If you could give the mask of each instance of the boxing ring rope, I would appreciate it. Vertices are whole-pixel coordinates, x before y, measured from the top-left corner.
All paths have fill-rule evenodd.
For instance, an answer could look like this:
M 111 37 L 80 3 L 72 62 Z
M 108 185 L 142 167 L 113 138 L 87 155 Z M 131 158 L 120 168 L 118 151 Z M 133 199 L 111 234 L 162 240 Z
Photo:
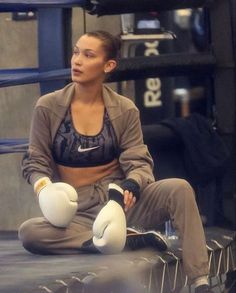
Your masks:
M 107 81 L 110 82 L 115 82 L 127 80 L 131 80 L 161 76 L 171 76 L 201 74 L 212 74 L 216 65 L 216 61 L 214 55 L 210 53 L 198 54 L 188 54 L 180 53 L 178 54 L 169 54 L 145 57 L 141 57 L 121 58 L 119 62 L 118 67 L 115 72 L 111 73 L 111 74 Z M 70 68 L 64 68 L 66 69 L 53 70 L 40 73 L 31 69 L 28 71 L 20 72 L 16 70 L 0 71 L 0 88 L 16 85 L 20 85 L 52 80 L 70 80 Z
M 87 0 L 60 0 L 62 1 L 54 0 L 39 0 L 41 1 L 35 0 L 6 0 L 0 0 L 0 11 L 3 12 L 25 11 L 34 11 L 41 8 L 64 8 L 81 7 L 85 7 Z
M 86 2 L 85 8 L 90 14 L 95 15 L 95 14 L 99 16 L 106 15 L 118 14 L 131 13 L 141 12 L 160 11 L 174 10 L 178 9 L 193 8 L 204 7 L 208 6 L 214 2 L 214 0 L 155 0 L 128 0 L 130 1 L 122 0 L 117 1 L 111 0 L 91 0 Z
M 20 138 L 18 139 L 0 139 L 0 156 L 1 154 L 14 153 L 23 153 L 27 151 L 29 143 L 28 144 L 28 139 Z
M 43 72 L 39 73 L 37 69 L 33 70 L 29 69 L 28 73 L 26 69 L 24 72 L 19 72 L 16 70 L 9 70 L 7 74 L 5 72 L 1 73 L 1 69 L 0 72 L 0 88 L 3 87 L 15 86 L 18 85 L 31 84 L 43 81 L 58 80 L 63 80 L 70 79 L 70 68 L 66 68 L 68 69 L 49 70 L 51 71 Z
M 110 0 L 63 0 L 59 1 L 53 0 L 23 0 L 19 1 L 13 0 L 0 0 L 0 11 L 4 12 L 21 11 L 29 11 L 36 10 L 40 8 L 61 7 L 61 8 L 80 7 L 86 9 L 88 13 L 92 14 L 96 14 L 99 16 L 111 14 L 133 13 L 137 12 L 160 11 L 179 9 L 190 8 L 194 8 L 208 6 L 215 0 L 152 0 Z

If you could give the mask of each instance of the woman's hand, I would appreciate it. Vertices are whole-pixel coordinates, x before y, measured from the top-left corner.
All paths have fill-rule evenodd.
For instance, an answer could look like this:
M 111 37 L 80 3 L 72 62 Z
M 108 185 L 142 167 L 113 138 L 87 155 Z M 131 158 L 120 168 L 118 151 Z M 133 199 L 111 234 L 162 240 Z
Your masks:
M 126 212 L 131 208 L 133 207 L 136 201 L 136 197 L 133 196 L 133 193 L 127 190 L 124 190 L 124 206 L 125 204 L 124 211 Z
M 124 191 L 123 193 L 124 197 L 124 211 L 126 212 L 131 208 L 132 208 L 140 196 L 140 187 L 136 181 L 132 179 L 126 179 L 120 183 L 121 186 Z

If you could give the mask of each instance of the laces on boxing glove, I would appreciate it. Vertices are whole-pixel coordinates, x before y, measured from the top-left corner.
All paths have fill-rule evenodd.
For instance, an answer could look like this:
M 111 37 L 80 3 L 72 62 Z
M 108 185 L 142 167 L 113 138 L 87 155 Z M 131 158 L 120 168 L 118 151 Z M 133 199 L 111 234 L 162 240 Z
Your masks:
M 128 191 L 133 193 L 133 195 L 136 199 L 136 203 L 139 199 L 140 197 L 140 187 L 138 183 L 133 179 L 124 179 L 126 180 L 122 181 L 120 185 L 123 190 L 128 190 Z
M 124 209 L 124 201 L 123 190 L 120 186 L 116 185 L 118 184 L 110 183 L 108 187 L 108 195 L 110 200 L 114 200 L 115 201 L 119 204 L 120 204 L 123 209 Z

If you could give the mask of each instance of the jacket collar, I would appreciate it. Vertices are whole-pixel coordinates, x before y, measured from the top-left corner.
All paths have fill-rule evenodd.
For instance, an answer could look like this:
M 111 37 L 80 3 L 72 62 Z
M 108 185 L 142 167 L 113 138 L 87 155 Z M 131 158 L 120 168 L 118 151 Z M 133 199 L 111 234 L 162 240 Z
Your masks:
M 67 108 L 70 104 L 74 94 L 75 89 L 75 85 L 74 83 L 70 83 L 62 89 L 55 91 L 56 98 L 57 102 L 57 104 L 63 107 L 65 107 Z
M 119 95 L 115 92 L 108 86 L 107 85 L 103 85 L 103 95 L 104 103 L 109 115 L 110 119 L 113 119 L 121 115 L 120 102 Z M 75 83 L 73 82 L 66 86 L 62 89 L 55 92 L 56 97 L 58 105 L 63 107 L 64 108 L 68 108 L 74 95 L 75 89 Z

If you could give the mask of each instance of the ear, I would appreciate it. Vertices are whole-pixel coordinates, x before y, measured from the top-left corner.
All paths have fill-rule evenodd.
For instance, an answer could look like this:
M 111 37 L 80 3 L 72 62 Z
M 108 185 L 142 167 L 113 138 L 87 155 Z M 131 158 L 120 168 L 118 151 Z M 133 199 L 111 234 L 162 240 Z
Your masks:
M 109 73 L 113 71 L 117 66 L 117 62 L 115 60 L 111 59 L 112 60 L 108 60 L 105 65 L 104 67 L 104 71 L 105 73 Z

